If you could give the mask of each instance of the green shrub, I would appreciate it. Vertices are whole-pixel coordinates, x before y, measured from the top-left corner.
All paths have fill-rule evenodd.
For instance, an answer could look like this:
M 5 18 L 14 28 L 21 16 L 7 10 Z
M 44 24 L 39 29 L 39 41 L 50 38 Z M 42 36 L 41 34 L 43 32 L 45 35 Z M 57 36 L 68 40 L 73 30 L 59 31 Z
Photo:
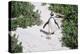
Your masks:
M 15 1 L 11 1 L 11 18 L 15 18 L 13 17 L 17 18 L 15 20 L 11 20 L 11 30 L 16 30 L 17 26 L 24 28 L 26 28 L 28 26 L 36 25 L 40 25 L 42 21 L 40 20 L 40 16 L 38 12 L 38 10 L 34 12 L 35 11 L 33 11 L 35 7 L 30 3 L 28 2 L 23 2 Z
M 27 16 L 25 15 L 30 15 L 31 12 L 33 12 L 34 7 L 31 3 L 27 2 L 17 1 L 11 1 L 11 18 L 15 17 L 19 17 L 20 15 Z
M 22 43 L 23 42 L 18 43 L 18 38 L 16 38 L 16 34 L 15 33 L 12 37 L 10 34 L 10 38 L 11 42 L 10 41 L 11 45 L 10 44 L 11 48 L 9 49 L 11 53 L 19 53 L 23 52 L 22 48 L 23 50 Z
M 15 20 L 11 20 L 11 26 L 10 24 L 11 28 L 10 27 L 11 31 L 14 30 L 16 30 L 17 26 L 17 21 Z

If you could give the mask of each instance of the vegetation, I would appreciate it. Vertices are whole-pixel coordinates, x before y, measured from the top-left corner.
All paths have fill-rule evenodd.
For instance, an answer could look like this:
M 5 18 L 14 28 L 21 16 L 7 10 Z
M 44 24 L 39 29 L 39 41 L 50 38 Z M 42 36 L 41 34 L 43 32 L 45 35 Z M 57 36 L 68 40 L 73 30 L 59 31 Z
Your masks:
M 32 15 L 29 13 L 33 13 L 34 6 L 28 2 L 27 3 L 25 2 L 13 1 L 11 1 L 11 18 L 18 17 L 21 15 L 25 16 L 28 15 Z
M 17 26 L 24 28 L 26 28 L 28 26 L 36 25 L 40 25 L 41 23 L 40 16 L 38 12 L 38 10 L 34 12 L 35 11 L 33 11 L 35 7 L 30 3 L 28 2 L 23 2 L 15 1 L 11 1 L 11 19 L 17 18 L 15 20 L 11 20 L 11 30 L 15 30 Z
M 65 16 L 62 22 L 63 22 L 62 28 L 63 28 L 62 34 L 63 33 L 62 41 L 63 43 L 62 42 L 63 46 L 66 46 L 72 49 L 74 49 L 78 48 L 78 9 L 77 5 L 72 5 L 58 4 L 51 4 L 49 8 L 50 10 L 58 13 L 64 14 Z
M 16 20 L 12 20 L 11 23 L 11 30 L 16 30 L 17 25 L 17 21 Z
M 15 33 L 12 37 L 10 34 L 10 39 L 11 43 L 10 41 L 11 45 L 10 44 L 11 48 L 9 49 L 11 53 L 18 53 L 23 52 L 22 49 L 22 43 L 20 42 L 19 44 L 18 39 L 17 37 L 16 39 L 16 35 Z
M 11 6 L 10 4 L 11 10 L 11 22 L 9 23 L 12 23 L 8 26 L 11 26 L 11 31 L 16 30 L 17 27 L 27 28 L 25 27 L 35 25 L 40 25 L 41 23 L 41 21 L 39 17 L 40 17 L 40 16 L 37 9 L 35 12 L 33 11 L 35 7 L 30 3 L 28 2 L 22 2 L 16 1 L 12 1 L 10 2 Z M 9 44 L 11 45 L 9 51 L 9 52 L 13 53 L 17 53 L 20 52 L 18 53 L 23 52 L 22 49 L 23 51 L 22 47 L 23 49 L 21 41 L 19 44 L 18 39 L 17 37 L 16 39 L 16 35 L 15 33 L 12 37 L 10 34 L 9 39 L 11 42 Z

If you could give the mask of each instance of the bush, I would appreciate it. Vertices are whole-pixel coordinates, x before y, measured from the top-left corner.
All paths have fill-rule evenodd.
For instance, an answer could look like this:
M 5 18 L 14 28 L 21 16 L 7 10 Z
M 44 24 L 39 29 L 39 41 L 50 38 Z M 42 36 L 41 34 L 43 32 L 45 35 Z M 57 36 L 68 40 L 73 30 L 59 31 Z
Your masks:
M 11 20 L 11 26 L 10 24 L 11 28 L 10 27 L 11 30 L 12 31 L 16 30 L 17 26 L 17 21 L 15 20 Z
M 14 53 L 19 53 L 23 52 L 22 49 L 22 42 L 18 43 L 18 38 L 16 38 L 16 34 L 12 35 L 14 36 L 9 35 L 10 37 L 10 41 L 12 41 L 8 44 L 10 44 L 9 48 L 10 46 L 9 51 L 9 52 Z
M 18 17 L 21 15 L 25 16 L 28 15 L 32 15 L 29 13 L 33 12 L 34 7 L 31 3 L 27 2 L 14 1 L 11 1 L 11 18 Z
M 40 16 L 38 12 L 38 11 L 33 12 L 35 11 L 33 11 L 35 7 L 30 3 L 28 2 L 23 2 L 15 1 L 11 1 L 11 18 L 17 18 L 15 20 L 11 20 L 11 30 L 16 30 L 18 24 L 20 26 L 18 27 L 26 28 L 28 26 L 36 25 L 40 25 L 42 21 L 40 20 Z
M 50 10 L 58 13 L 64 14 L 65 16 L 62 22 L 63 22 L 62 28 L 63 28 L 62 34 L 63 33 L 62 41 L 63 43 L 62 42 L 63 46 L 66 46 L 72 49 L 74 49 L 78 48 L 78 9 L 77 5 L 72 5 L 58 4 L 51 4 L 49 8 Z

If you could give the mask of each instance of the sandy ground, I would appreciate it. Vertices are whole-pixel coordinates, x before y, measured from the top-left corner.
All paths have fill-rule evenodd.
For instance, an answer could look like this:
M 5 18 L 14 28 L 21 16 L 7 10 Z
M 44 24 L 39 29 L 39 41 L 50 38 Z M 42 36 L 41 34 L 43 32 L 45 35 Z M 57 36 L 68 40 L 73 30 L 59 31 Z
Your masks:
M 61 34 L 62 28 L 60 27 L 60 29 L 55 29 L 55 33 L 52 35 L 45 35 L 44 33 L 40 32 L 40 28 L 41 30 L 43 25 L 48 19 L 50 16 L 50 12 L 52 11 L 48 10 L 49 5 L 48 4 L 44 6 L 41 6 L 41 3 L 32 3 L 35 7 L 34 11 L 37 10 L 39 10 L 40 16 L 41 16 L 40 19 L 43 20 L 43 23 L 42 25 L 38 26 L 37 25 L 23 29 L 21 28 L 17 28 L 16 33 L 19 37 L 18 39 L 20 39 L 18 40 L 22 42 L 23 50 L 23 52 L 29 52 L 40 51 L 44 51 L 57 50 L 66 50 L 70 49 L 66 47 L 62 47 L 61 41 L 60 41 L 62 37 L 62 32 Z M 59 25 L 60 26 L 61 26 L 62 23 L 61 22 L 62 19 L 60 18 L 55 18 Z M 50 39 L 46 39 L 47 36 L 50 36 L 52 38 Z M 43 30 L 48 31 L 48 26 Z M 52 19 L 50 23 L 52 25 L 51 23 L 53 23 L 55 22 L 52 22 Z M 55 26 L 56 25 L 51 26 L 54 28 Z

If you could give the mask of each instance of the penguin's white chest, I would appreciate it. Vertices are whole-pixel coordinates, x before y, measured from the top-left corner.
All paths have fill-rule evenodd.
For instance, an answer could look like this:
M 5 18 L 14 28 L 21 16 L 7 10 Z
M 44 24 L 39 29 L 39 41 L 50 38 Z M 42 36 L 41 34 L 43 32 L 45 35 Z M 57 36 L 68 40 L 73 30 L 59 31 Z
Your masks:
M 58 28 L 53 19 L 52 17 L 49 22 L 49 28 L 50 28 L 52 32 L 56 31 Z

